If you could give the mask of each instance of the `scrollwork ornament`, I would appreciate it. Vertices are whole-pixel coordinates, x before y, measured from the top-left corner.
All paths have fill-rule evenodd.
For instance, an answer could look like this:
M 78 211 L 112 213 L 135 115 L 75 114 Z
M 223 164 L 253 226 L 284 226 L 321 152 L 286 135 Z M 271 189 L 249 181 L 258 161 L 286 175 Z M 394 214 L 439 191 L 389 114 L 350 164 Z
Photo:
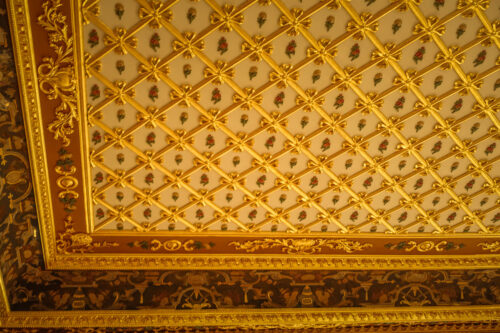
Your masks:
M 57 238 L 56 243 L 57 252 L 62 254 L 79 253 L 84 253 L 93 252 L 93 250 L 97 248 L 108 247 L 115 247 L 119 245 L 118 243 L 114 242 L 98 242 L 94 241 L 92 237 L 85 233 L 78 233 L 73 227 L 74 222 L 71 216 L 67 216 L 64 222 L 65 224 L 65 230 L 63 233 L 59 233 Z
M 494 241 L 496 242 L 486 243 L 487 242 L 479 243 L 478 246 L 483 250 L 493 252 L 499 252 L 500 250 L 500 242 L 498 241 Z
M 53 133 L 56 140 L 61 139 L 64 146 L 68 146 L 70 142 L 69 136 L 74 133 L 74 123 L 79 117 L 78 113 L 76 95 L 76 80 L 74 74 L 73 45 L 73 38 L 69 33 L 69 28 L 65 17 L 59 10 L 62 5 L 60 0 L 50 0 L 43 3 L 43 14 L 38 17 L 38 22 L 48 34 L 49 38 L 49 46 L 56 52 L 56 57 L 44 57 L 38 68 L 39 82 L 40 90 L 51 100 L 59 100 L 59 104 L 55 109 L 56 120 L 50 123 L 48 127 L 49 131 Z
M 362 243 L 345 239 L 308 239 L 304 238 L 298 239 L 269 239 L 247 241 L 245 242 L 232 242 L 228 244 L 234 246 L 238 250 L 245 250 L 248 254 L 263 249 L 267 249 L 279 247 L 284 253 L 291 254 L 313 254 L 322 252 L 323 248 L 328 248 L 334 250 L 342 251 L 348 253 L 352 253 L 358 251 L 362 251 L 373 246 L 371 243 Z
M 411 252 L 415 250 L 419 252 L 427 252 L 433 250 L 439 252 L 459 249 L 463 247 L 463 244 L 458 244 L 444 240 L 439 242 L 429 241 L 418 242 L 414 241 L 404 241 L 397 244 L 393 244 L 389 243 L 384 246 L 391 250 L 403 250 L 406 252 Z

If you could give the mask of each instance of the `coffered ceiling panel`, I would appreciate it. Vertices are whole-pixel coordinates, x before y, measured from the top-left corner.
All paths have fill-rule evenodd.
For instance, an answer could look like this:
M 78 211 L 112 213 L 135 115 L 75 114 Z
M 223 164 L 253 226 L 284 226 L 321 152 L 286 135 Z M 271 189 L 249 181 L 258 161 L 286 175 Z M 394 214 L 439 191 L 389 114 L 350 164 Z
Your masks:
M 239 2 L 142 0 L 62 2 L 56 0 L 30 4 L 35 49 L 31 55 L 37 66 L 43 145 L 32 149 L 47 165 L 36 173 L 46 188 L 39 187 L 39 199 L 50 202 L 41 224 L 48 258 L 84 252 L 149 255 L 176 253 L 185 255 L 270 254 L 282 258 L 304 254 L 338 255 L 344 253 L 364 255 L 436 254 L 445 250 L 452 254 L 484 254 L 498 251 L 499 192 L 498 139 L 499 9 L 485 1 L 243 1 Z M 45 155 L 44 147 L 58 147 Z

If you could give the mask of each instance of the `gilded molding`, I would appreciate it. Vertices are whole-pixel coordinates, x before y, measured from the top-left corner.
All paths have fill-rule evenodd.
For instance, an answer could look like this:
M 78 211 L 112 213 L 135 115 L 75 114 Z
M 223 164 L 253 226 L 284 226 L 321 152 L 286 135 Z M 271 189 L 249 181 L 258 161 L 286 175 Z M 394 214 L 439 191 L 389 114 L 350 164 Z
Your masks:
M 44 151 L 45 143 L 42 120 L 37 113 L 41 108 L 37 83 L 36 65 L 32 56 L 33 52 L 33 47 L 27 2 L 23 0 L 13 0 L 7 2 L 11 34 L 17 37 L 12 39 L 19 84 L 21 91 L 20 95 L 23 114 L 27 133 L 31 133 L 26 138 L 28 142 L 30 162 L 34 191 L 36 195 L 36 204 L 39 223 L 42 235 L 42 242 L 48 265 L 52 262 L 56 252 L 55 247 L 55 232 L 52 225 L 54 220 L 49 182 L 47 158 Z
M 101 269 L 105 266 L 109 269 L 156 269 L 160 266 L 164 269 L 239 269 L 243 268 L 248 269 L 307 269 L 311 270 L 342 269 L 368 270 L 373 269 L 411 269 L 415 270 L 436 269 L 465 269 L 498 268 L 500 264 L 500 256 L 494 254 L 482 255 L 417 255 L 413 256 L 405 255 L 313 255 L 294 255 L 285 258 L 283 254 L 273 255 L 257 255 L 253 254 L 235 255 L 174 254 L 166 255 L 158 254 L 152 255 L 133 255 L 121 256 L 84 254 L 86 255 L 58 255 L 48 268 L 53 269 L 80 269 L 84 267 L 88 269 Z
M 472 330 L 479 332 L 496 332 L 500 324 L 495 321 L 487 323 L 473 322 L 452 323 L 448 322 L 421 324 L 373 324 L 365 325 L 361 324 L 351 325 L 335 325 L 334 327 L 322 326 L 317 326 L 313 328 L 279 328 L 267 325 L 243 328 L 233 327 L 227 327 L 221 328 L 217 327 L 193 328 L 177 327 L 159 328 L 119 328 L 119 332 L 124 333 L 259 333 L 263 332 L 270 333 L 337 333 L 362 332 L 366 333 L 386 331 L 395 332 L 403 331 L 416 332 L 463 333 L 468 333 Z M 24 329 L 20 328 L 7 328 L 0 329 L 0 333 L 62 333 L 64 329 L 41 328 L 33 330 L 28 328 Z M 103 328 L 72 328 L 71 333 L 107 333 L 115 332 L 115 328 L 101 329 Z
M 144 322 L 150 327 L 223 327 L 253 328 L 257 327 L 278 328 L 298 328 L 335 327 L 348 325 L 386 323 L 434 323 L 482 321 L 500 320 L 500 306 L 466 306 L 455 309 L 451 307 L 423 307 L 401 308 L 355 309 L 328 308 L 320 310 L 314 309 L 273 309 L 211 310 L 170 311 L 158 310 L 129 311 L 125 314 L 117 311 L 86 311 L 10 312 L 4 323 L 4 327 L 49 327 L 53 328 L 62 327 L 144 327 Z

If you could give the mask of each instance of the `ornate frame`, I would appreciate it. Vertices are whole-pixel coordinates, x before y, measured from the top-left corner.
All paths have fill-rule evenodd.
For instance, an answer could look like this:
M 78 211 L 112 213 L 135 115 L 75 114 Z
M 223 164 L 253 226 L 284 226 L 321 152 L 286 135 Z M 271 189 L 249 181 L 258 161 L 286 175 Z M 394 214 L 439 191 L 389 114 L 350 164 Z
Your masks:
M 486 325 L 478 329 L 486 331 L 497 326 L 500 319 L 500 306 L 466 306 L 455 309 L 448 307 L 379 308 L 365 309 L 360 308 L 302 309 L 263 309 L 201 310 L 178 311 L 174 310 L 103 311 L 41 311 L 26 312 L 20 311 L 10 312 L 3 282 L 0 274 L 0 327 L 7 327 L 65 328 L 72 327 L 144 327 L 146 322 L 148 327 L 162 327 L 166 328 L 177 327 L 215 327 L 219 328 L 260 329 L 338 328 L 354 326 L 386 324 L 396 328 L 400 325 L 420 324 L 424 326 L 423 331 L 434 331 L 436 323 L 443 325 L 460 323 L 457 328 L 464 324 L 478 322 L 486 322 L 493 326 Z
M 427 332 L 448 330 L 453 331 L 469 331 L 471 326 L 478 331 L 497 331 L 500 319 L 500 305 L 483 306 L 389 308 L 350 308 L 241 310 L 166 311 L 160 310 L 114 311 L 11 311 L 3 278 L 0 273 L 0 327 L 49 327 L 53 328 L 82 327 L 143 327 L 145 323 L 153 327 L 205 326 L 225 328 L 258 329 L 289 329 L 315 328 L 319 331 L 324 328 L 348 329 L 352 327 L 366 327 L 377 332 L 382 324 L 385 329 L 407 328 L 407 325 L 420 324 L 417 329 Z M 208 256 L 162 256 L 157 259 L 138 256 L 126 261 L 118 256 L 111 263 L 111 268 L 157 268 L 159 262 L 170 268 L 241 268 L 242 263 L 248 269 L 270 268 L 331 269 L 337 268 L 372 269 L 389 269 L 470 268 L 499 268 L 500 255 L 490 254 L 471 256 L 404 256 L 380 257 L 352 255 L 347 258 L 343 256 L 296 256 L 292 257 L 274 256 L 228 256 L 211 260 Z M 34 70 L 34 63 L 26 61 L 31 46 L 28 34 L 29 26 L 24 9 L 28 0 L 11 0 L 9 4 L 9 14 L 12 19 L 12 33 L 18 36 L 15 49 L 20 83 L 24 90 L 23 99 L 23 110 L 37 110 L 38 93 Z M 44 201 L 40 194 L 47 190 L 45 179 L 38 173 L 47 169 L 47 164 L 36 149 L 42 139 L 39 118 L 31 112 L 25 119 L 27 128 L 41 136 L 30 139 L 31 155 L 40 217 L 50 217 L 49 200 Z M 79 268 L 84 264 L 91 268 L 100 268 L 101 255 L 89 256 L 73 256 L 53 257 L 47 262 L 49 269 L 62 264 L 64 269 Z M 490 242 L 491 251 L 498 250 L 498 243 Z M 45 251 L 50 245 L 43 243 Z M 479 328 L 477 322 L 483 323 Z
M 73 81 L 69 86 L 57 86 L 67 70 L 76 71 L 71 77 L 82 76 L 75 67 L 76 60 L 67 57 L 65 67 L 50 67 L 60 79 L 48 78 L 44 73 L 48 68 L 37 68 L 33 55 L 33 45 L 27 1 L 15 0 L 10 2 L 9 13 L 12 19 L 12 32 L 18 36 L 14 43 L 20 85 L 23 90 L 22 101 L 27 131 L 31 134 L 29 141 L 32 169 L 46 265 L 51 269 L 70 269 L 84 267 L 95 270 L 104 267 L 113 269 L 126 268 L 154 269 L 159 264 L 166 268 L 177 269 L 195 268 L 202 269 L 234 268 L 257 269 L 296 269 L 306 267 L 312 269 L 337 268 L 372 269 L 395 268 L 416 268 L 422 269 L 437 268 L 496 268 L 500 262 L 498 236 L 485 234 L 481 240 L 472 235 L 463 237 L 446 235 L 446 240 L 439 236 L 430 236 L 426 235 L 395 237 L 408 240 L 405 250 L 409 255 L 378 253 L 362 254 L 375 243 L 380 243 L 381 238 L 387 239 L 387 235 L 369 237 L 356 235 L 356 239 L 367 239 L 366 244 L 351 239 L 350 235 L 340 238 L 312 238 L 314 242 L 313 251 L 302 247 L 301 237 L 271 238 L 241 242 L 232 242 L 234 247 L 247 252 L 240 254 L 194 254 L 192 245 L 193 241 L 186 237 L 164 241 L 150 240 L 151 244 L 155 243 L 156 248 L 165 248 L 164 253 L 119 255 L 111 254 L 76 253 L 115 245 L 84 233 L 76 232 L 72 227 L 71 215 L 64 224 L 69 228 L 64 234 L 56 233 L 50 192 L 48 160 L 44 152 L 44 129 L 39 111 L 41 107 L 39 85 L 46 93 L 52 89 L 65 98 L 69 98 L 75 91 L 77 83 Z M 62 195 L 72 195 L 72 189 L 79 183 L 73 176 L 75 169 L 55 171 L 60 175 L 58 182 Z M 442 251 L 450 238 L 468 242 L 475 250 L 471 253 L 462 253 L 443 255 Z M 71 115 L 81 101 L 73 96 L 70 113 L 61 112 L 60 117 L 72 116 L 74 122 L 79 123 L 77 115 Z M 67 127 L 56 124 L 59 128 L 50 130 L 65 142 Z M 283 254 L 273 251 L 261 254 L 251 254 L 257 250 L 267 249 L 280 248 Z M 334 249 L 333 254 L 317 254 L 323 250 Z M 336 254 L 335 250 L 347 251 L 349 255 Z M 422 239 L 421 243 L 415 242 L 416 239 Z M 80 47 L 75 42 L 75 48 Z

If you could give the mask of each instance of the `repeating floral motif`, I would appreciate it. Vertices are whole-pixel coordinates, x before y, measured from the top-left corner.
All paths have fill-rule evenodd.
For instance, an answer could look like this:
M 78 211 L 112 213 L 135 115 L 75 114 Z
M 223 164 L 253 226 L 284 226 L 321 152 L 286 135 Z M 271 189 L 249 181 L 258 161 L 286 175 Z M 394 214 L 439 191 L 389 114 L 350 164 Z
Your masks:
M 321 77 L 321 71 L 319 70 L 315 70 L 312 75 L 312 82 L 314 83 L 320 79 Z
M 217 51 L 222 55 L 226 52 L 228 51 L 228 47 L 229 45 L 226 38 L 225 37 L 221 37 L 218 42 L 218 44 Z
M 423 57 L 426 51 L 426 48 L 422 46 L 416 51 L 413 57 L 414 62 L 417 64 L 418 62 L 423 60 Z
M 119 122 L 123 120 L 124 118 L 125 120 L 126 115 L 125 110 L 121 109 L 117 110 L 117 119 Z
M 393 22 L 392 27 L 393 34 L 396 34 L 397 30 L 398 32 L 402 25 L 402 20 L 398 18 L 399 19 L 397 19 Z
M 327 32 L 331 31 L 330 30 L 333 26 L 335 22 L 335 17 L 330 15 L 330 16 L 327 17 L 324 24 Z
M 269 151 L 269 149 L 274 147 L 274 144 L 276 140 L 276 137 L 275 136 L 271 136 L 266 140 L 265 145 L 265 146 Z
M 213 103 L 214 104 L 216 104 L 221 101 L 222 97 L 220 90 L 218 88 L 214 88 L 212 91 L 212 95 L 211 100 Z
M 192 7 L 188 9 L 186 16 L 190 24 L 194 21 L 197 15 L 197 12 L 195 8 Z
M 456 31 L 456 38 L 458 39 L 466 32 L 467 26 L 465 23 L 461 23 L 463 24 L 460 24 Z
M 90 46 L 92 48 L 98 45 L 99 43 L 99 37 L 96 29 L 93 29 L 89 32 L 88 43 Z
M 476 67 L 480 65 L 485 61 L 487 53 L 486 50 L 482 50 L 477 56 L 475 60 L 473 61 L 474 65 L 474 67 Z
M 284 92 L 280 92 L 274 99 L 274 104 L 279 108 L 282 104 L 283 106 L 285 96 Z
M 267 14 L 264 12 L 261 12 L 258 14 L 257 21 L 258 24 L 260 29 L 266 22 L 267 20 Z
M 463 105 L 463 100 L 462 98 L 458 98 L 460 99 L 456 100 L 451 108 L 452 113 L 458 112 L 461 109 Z
M 287 58 L 291 58 L 292 55 L 295 55 L 297 45 L 295 41 L 296 40 L 291 40 L 288 44 L 285 50 L 285 54 L 289 57 Z
M 150 43 L 149 44 L 152 49 L 156 52 L 159 47 L 160 49 L 160 35 L 159 37 L 158 33 L 154 33 L 151 37 L 150 39 Z
M 96 84 L 95 84 L 91 87 L 90 96 L 92 100 L 94 100 L 99 99 L 101 95 L 99 86 Z
M 149 91 L 148 96 L 154 103 L 159 96 L 159 90 L 157 86 L 155 85 L 151 87 Z
M 120 3 L 116 3 L 114 9 L 116 16 L 121 20 L 123 15 L 125 11 L 125 7 Z
M 185 64 L 183 67 L 183 73 L 185 78 L 189 78 L 188 77 L 192 72 L 192 68 L 190 64 Z
M 123 60 L 118 60 L 115 65 L 115 66 L 117 70 L 120 75 L 125 71 L 125 64 Z
M 334 105 L 336 109 L 337 109 L 343 106 L 344 104 L 344 98 L 343 94 L 339 94 L 336 98 Z
M 403 108 L 406 100 L 404 96 L 400 97 L 395 103 L 394 106 L 393 106 L 396 111 L 398 111 Z
M 440 8 L 440 7 L 444 6 L 445 2 L 445 0 L 434 0 L 434 6 L 437 7 L 435 8 L 439 10 Z
M 252 66 L 251 68 L 250 66 L 249 73 L 249 79 L 251 80 L 257 76 L 258 72 L 258 67 L 254 66 Z
M 434 89 L 435 89 L 440 86 L 443 82 L 443 76 L 440 75 L 436 77 L 434 81 Z
M 360 54 L 360 48 L 358 43 L 356 43 L 351 47 L 350 51 L 349 56 L 351 60 L 352 61 L 358 58 Z

